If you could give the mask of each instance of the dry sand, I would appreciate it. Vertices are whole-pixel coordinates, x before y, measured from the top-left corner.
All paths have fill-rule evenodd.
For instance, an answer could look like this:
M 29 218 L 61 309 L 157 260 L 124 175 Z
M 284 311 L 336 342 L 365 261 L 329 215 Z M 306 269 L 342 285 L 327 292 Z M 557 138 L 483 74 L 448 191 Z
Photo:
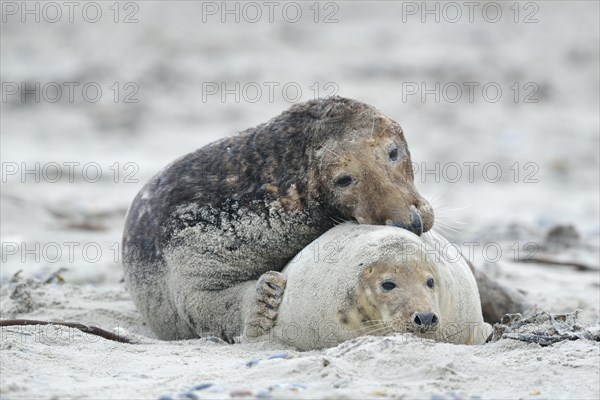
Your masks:
M 98 103 L 76 100 L 21 102 L 17 94 L 2 102 L 0 154 L 2 158 L 0 316 L 95 323 L 107 330 L 117 326 L 138 343 L 122 344 L 59 327 L 3 329 L 0 344 L 0 395 L 2 399 L 61 398 L 183 398 L 225 398 L 236 395 L 300 398 L 471 398 L 596 399 L 600 397 L 600 349 L 598 343 L 585 340 L 567 341 L 546 347 L 509 340 L 471 347 L 434 343 L 403 336 L 359 338 L 329 350 L 300 353 L 273 343 L 229 345 L 204 339 L 161 343 L 144 327 L 124 287 L 118 253 L 124 215 L 131 201 L 146 180 L 175 158 L 212 141 L 265 121 L 290 105 L 278 90 L 271 102 L 264 93 L 260 101 L 202 96 L 203 83 L 259 83 L 297 83 L 303 90 L 302 101 L 313 97 L 310 87 L 317 82 L 323 96 L 327 82 L 334 82 L 339 94 L 372 103 L 402 124 L 416 166 L 416 187 L 435 204 L 439 231 L 464 246 L 475 241 L 473 262 L 503 283 L 524 291 L 536 307 L 556 313 L 581 309 L 581 319 L 596 325 L 600 314 L 600 238 L 599 3 L 590 1 L 538 1 L 537 24 L 514 23 L 508 2 L 503 5 L 503 20 L 490 24 L 477 15 L 475 23 L 421 22 L 418 15 L 403 22 L 401 2 L 339 2 L 338 23 L 322 24 L 305 17 L 299 23 L 221 23 L 218 18 L 202 23 L 200 2 L 139 2 L 138 24 L 113 23 L 109 2 L 101 2 L 105 18 L 100 22 L 21 23 L 18 17 L 1 24 L 2 83 L 97 82 L 105 92 Z M 412 82 L 433 87 L 435 83 L 496 82 L 504 89 L 500 101 L 492 103 L 477 95 L 472 103 L 465 96 L 458 102 L 413 96 L 403 101 L 403 84 Z M 536 256 L 582 263 L 592 269 L 584 272 L 568 266 L 516 263 L 532 249 L 527 243 L 535 243 Z M 62 166 L 64 177 L 56 182 L 20 174 L 22 167 L 35 168 L 41 169 L 55 162 Z M 111 87 L 117 81 L 122 92 L 127 81 L 138 85 L 137 103 L 113 102 Z M 81 171 L 85 163 L 97 163 L 104 176 L 97 183 L 87 182 Z M 488 163 L 497 163 L 504 174 L 496 183 L 480 172 Z M 527 81 L 538 85 L 537 103 L 523 102 Z M 65 283 L 35 284 L 63 267 Z M 556 241 L 546 235 L 556 225 L 573 227 L 577 235 L 564 228 Z M 20 282 L 31 282 L 14 294 L 13 275 L 21 269 Z M 454 184 L 448 166 L 462 165 L 462 177 Z M 500 257 L 482 252 L 489 242 L 503 250 Z M 471 181 L 464 163 L 480 163 Z M 516 103 L 510 87 L 516 81 L 522 89 Z M 429 170 L 441 165 L 437 176 L 423 174 L 423 162 Z M 71 181 L 65 163 L 78 163 Z M 6 168 L 17 165 L 18 173 L 10 176 Z M 521 3 L 520 19 L 530 11 Z M 213 386 L 193 391 L 194 386 L 209 383 Z
M 163 396 L 174 398 L 229 398 L 237 395 L 247 397 L 306 398 L 406 398 L 454 399 L 499 398 L 592 399 L 598 397 L 599 343 L 586 340 L 566 341 L 547 347 L 507 339 L 480 346 L 450 345 L 404 335 L 380 337 L 362 337 L 323 351 L 298 352 L 275 343 L 231 345 L 208 339 L 167 342 L 150 339 L 124 288 L 120 286 L 98 288 L 90 285 L 54 284 L 29 284 L 33 310 L 18 316 L 26 318 L 78 321 L 116 331 L 135 342 L 131 344 L 117 343 L 65 327 L 41 326 L 6 328 L 2 330 L 2 385 L 4 398 L 156 398 Z M 16 304 L 3 294 L 3 310 Z

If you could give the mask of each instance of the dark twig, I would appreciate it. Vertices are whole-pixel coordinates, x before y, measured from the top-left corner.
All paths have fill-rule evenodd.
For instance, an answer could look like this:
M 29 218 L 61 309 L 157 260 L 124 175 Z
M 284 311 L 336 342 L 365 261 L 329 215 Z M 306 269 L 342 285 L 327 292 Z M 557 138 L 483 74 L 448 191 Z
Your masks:
M 570 340 L 577 340 L 578 338 L 574 336 L 564 335 L 559 336 L 541 335 L 531 334 L 533 335 L 518 335 L 512 336 L 505 333 L 502 337 L 506 339 L 511 339 L 525 342 L 534 343 L 538 344 L 544 347 L 549 346 L 553 344 L 561 341 Z
M 574 261 L 563 261 L 546 257 L 529 257 L 527 258 L 519 259 L 518 262 L 527 263 L 543 263 L 553 265 L 566 266 L 570 266 L 575 267 L 576 270 L 581 271 L 598 271 L 598 269 L 592 267 L 586 264 L 580 262 Z
M 77 329 L 83 332 L 102 337 L 106 339 L 123 343 L 132 343 L 129 339 L 120 336 L 113 333 L 94 326 L 87 326 L 79 323 L 67 322 L 52 322 L 36 320 L 18 319 L 14 319 L 12 320 L 0 320 L 0 327 L 13 326 L 38 325 L 57 325 L 69 327 Z

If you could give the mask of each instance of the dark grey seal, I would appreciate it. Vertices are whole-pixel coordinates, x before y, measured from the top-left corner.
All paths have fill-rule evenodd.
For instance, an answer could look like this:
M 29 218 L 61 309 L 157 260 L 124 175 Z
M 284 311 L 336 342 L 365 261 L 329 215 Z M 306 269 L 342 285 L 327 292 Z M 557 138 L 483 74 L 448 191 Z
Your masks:
M 369 105 L 348 98 L 332 97 L 298 104 L 267 122 L 201 148 L 172 162 L 150 180 L 135 198 L 126 217 L 123 245 L 125 279 L 135 303 L 154 332 L 162 339 L 180 339 L 211 335 L 231 341 L 249 326 L 256 335 L 273 327 L 286 282 L 280 271 L 302 249 L 340 221 L 351 220 L 364 224 L 398 226 L 420 235 L 432 228 L 434 215 L 430 205 L 415 190 L 410 154 L 400 125 Z

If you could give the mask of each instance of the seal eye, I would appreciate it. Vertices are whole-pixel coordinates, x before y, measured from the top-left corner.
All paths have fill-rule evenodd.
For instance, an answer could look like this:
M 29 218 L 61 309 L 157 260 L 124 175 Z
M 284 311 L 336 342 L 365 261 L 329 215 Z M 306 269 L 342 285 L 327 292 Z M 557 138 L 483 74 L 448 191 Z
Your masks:
M 352 184 L 353 182 L 353 181 L 352 177 L 348 176 L 342 176 L 335 181 L 335 184 L 340 187 L 346 187 Z
M 433 278 L 429 277 L 431 278 L 428 278 L 426 283 L 429 288 L 434 288 L 434 282 Z
M 396 288 L 397 286 L 393 281 L 389 280 L 386 280 L 381 283 L 381 286 L 384 291 L 388 292 Z
M 388 154 L 391 161 L 397 161 L 398 159 L 398 149 L 394 144 L 394 147 L 390 150 Z

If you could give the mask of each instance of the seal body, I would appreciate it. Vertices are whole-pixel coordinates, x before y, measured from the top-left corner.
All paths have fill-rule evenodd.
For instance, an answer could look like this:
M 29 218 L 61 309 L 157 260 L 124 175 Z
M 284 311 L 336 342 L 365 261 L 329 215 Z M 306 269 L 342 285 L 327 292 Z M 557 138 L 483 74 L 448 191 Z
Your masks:
M 302 350 L 310 350 L 334 346 L 346 340 L 368 334 L 383 334 L 408 332 L 436 340 L 459 344 L 482 344 L 491 333 L 491 327 L 484 323 L 476 281 L 464 258 L 441 237 L 427 234 L 421 237 L 405 230 L 391 227 L 349 224 L 342 224 L 328 231 L 304 249 L 283 271 L 288 280 L 275 325 L 270 333 L 271 337 Z
M 375 108 L 354 100 L 336 97 L 298 104 L 268 122 L 206 146 L 173 162 L 152 178 L 136 196 L 127 214 L 123 239 L 123 262 L 126 282 L 136 305 L 154 332 L 162 339 L 181 339 L 214 334 L 230 341 L 241 332 L 246 323 L 268 329 L 272 326 L 286 278 L 278 272 L 302 249 L 341 220 L 354 220 L 362 224 L 395 225 L 420 234 L 430 229 L 433 223 L 433 210 L 415 189 L 410 154 L 400 126 Z M 243 320 L 249 306 L 259 317 L 251 321 Z M 253 297 L 244 297 L 248 287 L 255 290 Z

